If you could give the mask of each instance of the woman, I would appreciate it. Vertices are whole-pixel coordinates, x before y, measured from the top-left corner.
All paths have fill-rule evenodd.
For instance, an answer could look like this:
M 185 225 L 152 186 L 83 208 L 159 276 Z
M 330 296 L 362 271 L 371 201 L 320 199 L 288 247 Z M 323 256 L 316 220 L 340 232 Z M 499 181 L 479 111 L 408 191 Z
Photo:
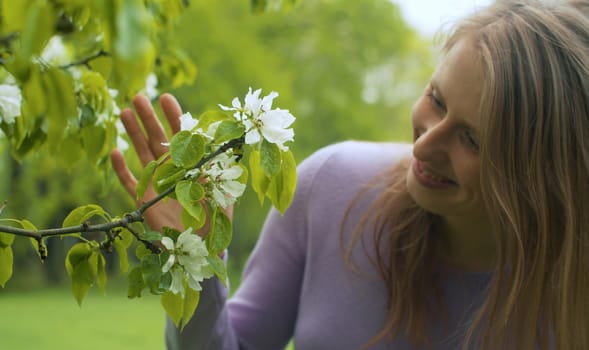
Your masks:
M 460 22 L 445 44 L 446 56 L 412 110 L 414 145 L 347 142 L 324 148 L 299 166 L 299 183 L 293 204 L 282 217 L 272 210 L 244 273 L 243 282 L 234 297 L 225 302 L 226 291 L 216 279 L 206 281 L 197 312 L 182 334 L 169 325 L 166 332 L 169 349 L 281 349 L 293 337 L 297 349 L 480 349 L 589 349 L 589 196 L 589 24 L 586 1 L 549 4 L 523 1 L 501 1 Z M 143 135 L 132 111 L 123 111 L 122 118 L 143 164 L 160 155 L 165 136 L 146 98 L 136 97 L 134 104 L 148 135 Z M 172 226 L 180 228 L 177 208 L 163 206 L 146 214 L 151 227 Z M 113 165 L 124 187 L 133 195 L 135 182 L 119 152 L 113 152 Z M 180 109 L 171 95 L 164 95 L 160 101 L 173 130 L 177 132 Z

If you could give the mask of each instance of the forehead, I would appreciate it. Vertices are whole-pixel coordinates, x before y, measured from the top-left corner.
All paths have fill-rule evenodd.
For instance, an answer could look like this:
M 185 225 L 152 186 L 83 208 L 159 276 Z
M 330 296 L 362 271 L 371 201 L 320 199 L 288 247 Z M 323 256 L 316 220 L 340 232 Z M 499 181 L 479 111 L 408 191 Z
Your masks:
M 479 109 L 482 93 L 482 72 L 479 59 L 479 54 L 472 40 L 462 39 L 457 42 L 448 52 L 446 56 L 436 70 L 432 77 L 432 84 L 438 91 L 442 95 L 448 111 L 448 116 L 455 115 L 459 118 L 474 126 L 479 126 Z

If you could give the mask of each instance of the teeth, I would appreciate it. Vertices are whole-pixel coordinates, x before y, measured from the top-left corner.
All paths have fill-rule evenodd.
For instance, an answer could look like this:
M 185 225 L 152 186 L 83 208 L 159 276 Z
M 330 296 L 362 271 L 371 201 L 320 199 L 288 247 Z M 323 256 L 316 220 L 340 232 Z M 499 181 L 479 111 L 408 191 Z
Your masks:
M 434 174 L 430 173 L 426 170 L 422 167 L 420 167 L 424 175 L 431 179 L 441 182 L 450 182 L 448 179 L 438 176 Z

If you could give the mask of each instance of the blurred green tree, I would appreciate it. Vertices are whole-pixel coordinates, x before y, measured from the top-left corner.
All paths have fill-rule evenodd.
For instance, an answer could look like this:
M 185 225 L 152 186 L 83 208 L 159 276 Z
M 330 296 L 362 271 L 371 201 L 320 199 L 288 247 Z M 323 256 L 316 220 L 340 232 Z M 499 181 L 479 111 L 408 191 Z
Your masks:
M 387 0 L 305 0 L 287 12 L 252 13 L 251 8 L 272 8 L 277 1 L 260 1 L 228 0 L 222 1 L 192 0 L 187 10 L 179 18 L 178 27 L 160 39 L 159 55 L 153 60 L 153 70 L 156 74 L 160 91 L 171 89 L 179 98 L 185 109 L 197 114 L 220 103 L 227 105 L 250 86 L 280 93 L 278 100 L 281 106 L 289 109 L 297 118 L 295 125 L 297 138 L 293 151 L 299 161 L 321 146 L 346 139 L 393 140 L 410 140 L 409 113 L 412 104 L 431 72 L 433 63 L 429 41 L 421 37 L 405 23 L 397 6 Z M 99 202 L 112 210 L 132 207 L 132 201 L 116 187 L 105 187 L 104 174 L 97 173 L 90 162 L 82 161 L 67 171 L 47 152 L 39 152 L 16 164 L 6 155 L 2 166 L 4 173 L 0 196 L 10 200 L 3 216 L 29 218 L 40 227 L 49 227 L 78 203 Z M 234 238 L 231 249 L 230 271 L 234 282 L 256 239 L 268 205 L 260 209 L 254 194 L 248 192 L 237 205 Z M 197 73 L 194 67 L 198 67 L 198 76 L 193 85 L 181 86 Z M 135 170 L 140 169 L 137 160 L 130 155 Z M 101 156 L 93 158 L 108 169 Z M 62 259 L 54 265 L 62 270 Z M 17 255 L 29 250 L 14 250 Z M 5 153 L 15 153 L 6 146 Z

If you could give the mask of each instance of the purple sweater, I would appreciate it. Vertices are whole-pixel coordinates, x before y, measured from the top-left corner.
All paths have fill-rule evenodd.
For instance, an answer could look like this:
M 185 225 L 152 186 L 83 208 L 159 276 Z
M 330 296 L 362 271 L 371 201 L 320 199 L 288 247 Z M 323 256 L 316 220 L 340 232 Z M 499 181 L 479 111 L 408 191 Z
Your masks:
M 282 217 L 275 209 L 270 212 L 258 242 L 245 268 L 242 283 L 233 297 L 226 301 L 227 291 L 217 279 L 210 279 L 204 283 L 199 306 L 193 318 L 180 334 L 168 320 L 166 331 L 166 343 L 169 349 L 219 350 L 232 349 L 272 350 L 283 349 L 292 338 L 297 350 L 361 349 L 385 325 L 387 300 L 385 287 L 359 244 L 353 258 L 362 273 L 351 271 L 344 262 L 340 248 L 341 223 L 349 204 L 360 189 L 379 172 L 392 166 L 401 159 L 411 155 L 411 146 L 402 144 L 357 142 L 351 141 L 326 147 L 302 162 L 298 169 L 298 185 L 293 203 Z M 469 273 L 448 271 L 444 282 L 444 301 L 448 312 L 446 320 L 438 322 L 434 331 L 433 348 L 437 350 L 458 349 L 469 317 L 478 306 L 490 277 L 489 273 Z M 416 350 L 404 335 L 389 343 L 383 341 L 369 349 Z M 369 204 L 370 198 L 349 213 L 352 222 L 361 216 Z

